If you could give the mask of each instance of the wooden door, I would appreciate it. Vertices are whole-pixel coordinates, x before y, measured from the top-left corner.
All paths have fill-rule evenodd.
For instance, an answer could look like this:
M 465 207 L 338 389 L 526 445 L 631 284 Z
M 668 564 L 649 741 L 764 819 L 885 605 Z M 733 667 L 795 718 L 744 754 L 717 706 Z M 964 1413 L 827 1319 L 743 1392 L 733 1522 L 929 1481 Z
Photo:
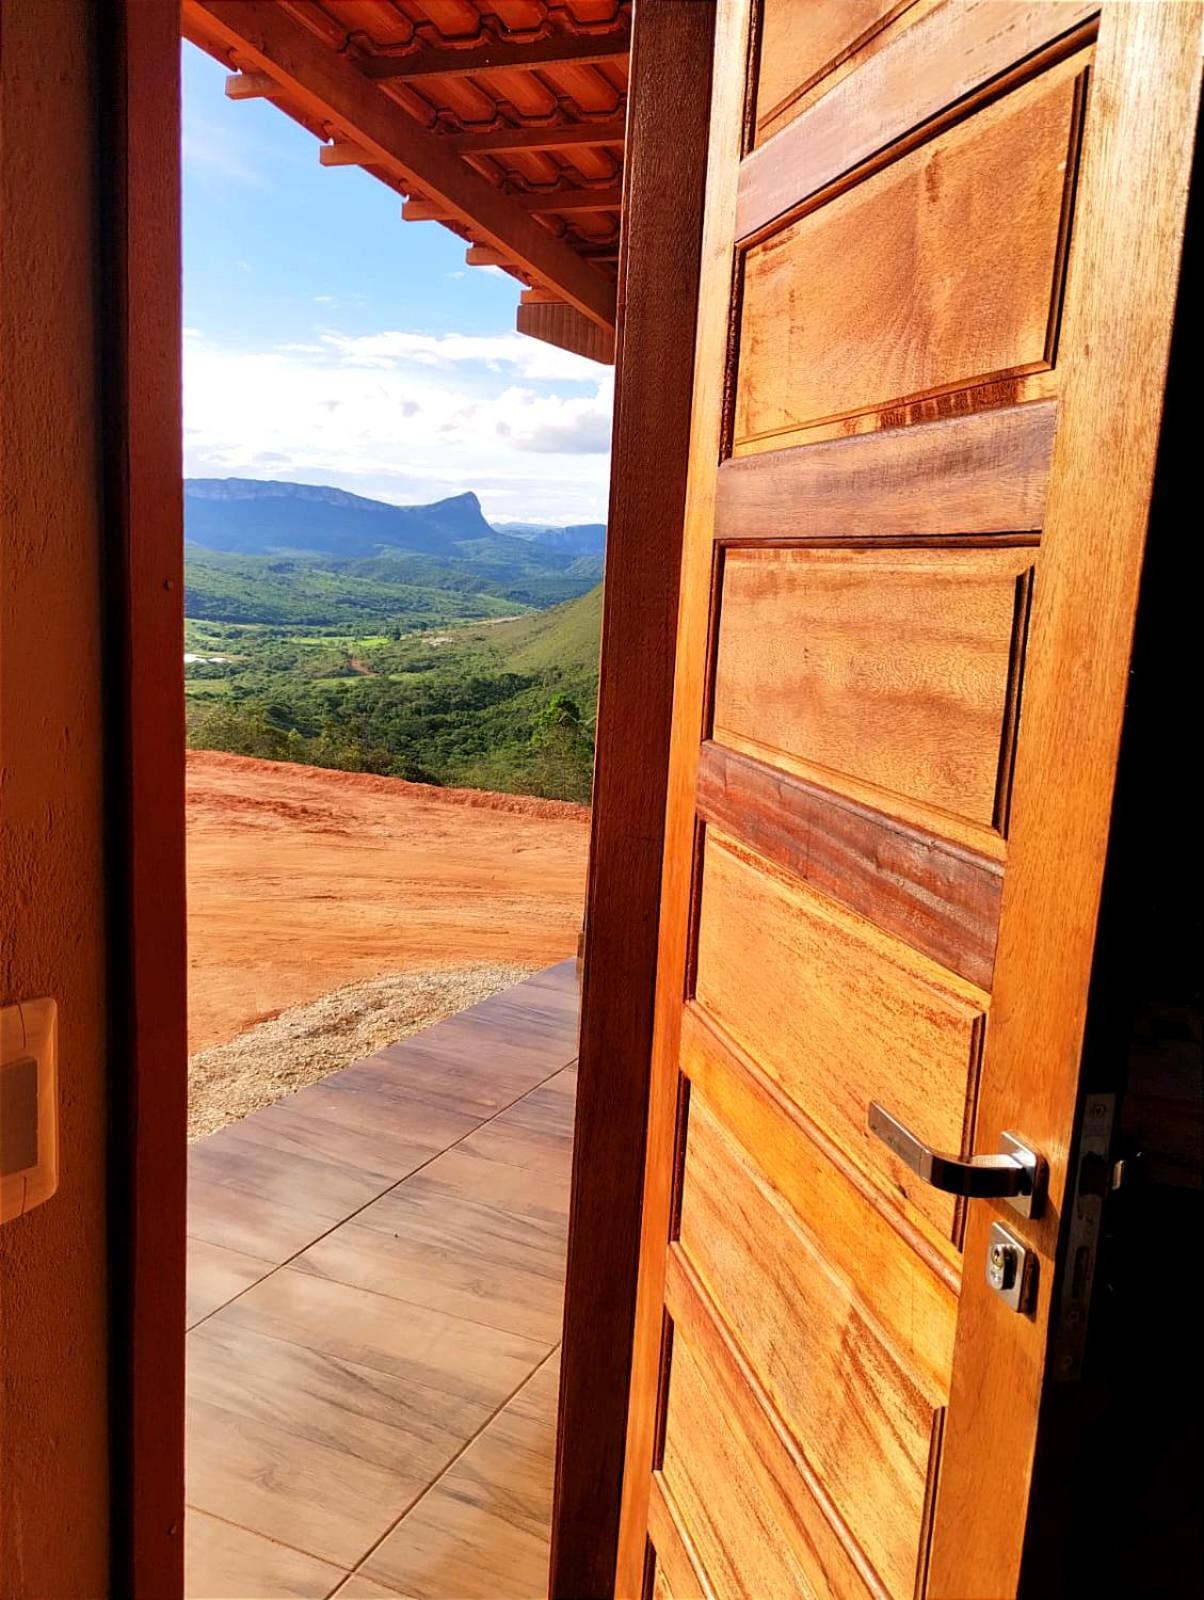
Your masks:
M 715 66 L 639 1288 L 617 1591 L 621 1596 L 1013 1596 L 1034 1508 L 1030 1488 L 1059 1296 L 1059 1249 L 1080 1094 L 1083 1025 L 1197 109 L 1202 14 L 1196 4 L 890 0 L 721 0 Z M 1010 1129 L 1048 1160 L 1048 1201 L 1029 1219 L 1001 1200 L 959 1200 L 926 1184 L 867 1127 L 877 1101 L 935 1150 L 990 1155 Z M 989 1230 L 1001 1221 L 1031 1254 L 1028 1303 L 1017 1311 L 986 1282 Z

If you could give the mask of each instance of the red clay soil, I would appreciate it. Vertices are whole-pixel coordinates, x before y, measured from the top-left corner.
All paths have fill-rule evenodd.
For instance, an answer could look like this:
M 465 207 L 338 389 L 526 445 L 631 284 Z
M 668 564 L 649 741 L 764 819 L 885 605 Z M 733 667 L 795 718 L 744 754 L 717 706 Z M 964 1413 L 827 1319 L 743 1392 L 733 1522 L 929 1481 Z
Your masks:
M 442 790 L 392 779 L 195 751 L 188 754 L 188 829 L 190 1048 L 193 1052 L 224 1041 L 289 1006 L 306 1003 L 348 982 L 413 969 L 462 968 L 481 963 L 545 966 L 575 953 L 582 912 L 589 817 L 587 808 L 560 802 L 479 792 Z

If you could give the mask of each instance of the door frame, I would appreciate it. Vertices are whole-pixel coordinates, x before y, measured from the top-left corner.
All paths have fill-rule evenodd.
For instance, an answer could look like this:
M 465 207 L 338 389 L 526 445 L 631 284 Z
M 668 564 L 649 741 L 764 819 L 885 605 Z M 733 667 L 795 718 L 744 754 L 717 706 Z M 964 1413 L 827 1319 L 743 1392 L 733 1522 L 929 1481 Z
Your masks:
M 106 772 L 114 1028 L 110 1188 L 112 1523 L 112 1589 L 136 1600 L 174 1600 L 183 1594 L 187 1060 L 183 599 L 179 14 L 177 0 L 106 0 L 100 29 L 102 146 L 100 287 L 105 329 L 103 355 L 109 768 Z M 577 1600 L 612 1592 L 634 1314 L 678 584 L 691 396 L 714 14 L 712 0 L 692 0 L 675 8 L 637 4 L 633 35 L 607 573 L 582 1008 L 581 1069 L 574 1161 L 550 1592 Z
M 672 6 L 638 1 L 633 22 L 617 315 L 616 376 L 595 767 L 581 998 L 581 1018 L 550 1572 L 552 1600 L 601 1600 L 613 1592 L 635 1313 L 679 587 L 690 427 L 715 15 L 713 0 L 691 0 Z
M 111 962 L 111 1127 L 109 1161 L 111 1528 L 112 1591 L 139 1600 L 172 1600 L 183 1593 L 187 1057 L 181 408 L 180 33 L 178 0 L 106 0 L 96 21 L 100 58 L 99 289 L 102 317 L 102 486 L 105 533 L 106 844 Z

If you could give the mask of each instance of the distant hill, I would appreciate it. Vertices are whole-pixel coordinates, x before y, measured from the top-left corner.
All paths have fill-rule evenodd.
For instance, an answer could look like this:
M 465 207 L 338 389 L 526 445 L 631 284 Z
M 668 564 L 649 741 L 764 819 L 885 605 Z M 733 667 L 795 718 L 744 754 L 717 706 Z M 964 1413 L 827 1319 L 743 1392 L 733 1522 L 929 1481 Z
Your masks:
M 492 625 L 485 636 L 506 670 L 530 675 L 556 671 L 568 691 L 582 694 L 586 709 L 590 711 L 597 692 L 603 588 L 599 585 L 575 600 L 513 620 Z
M 371 619 L 405 622 L 414 618 L 492 616 L 509 610 L 553 605 L 589 590 L 602 576 L 606 525 L 588 524 L 562 528 L 535 523 L 496 528 L 484 518 L 477 495 L 469 492 L 422 506 L 395 506 L 328 486 L 241 479 L 190 479 L 185 481 L 186 613 L 197 619 L 275 624 L 350 625 Z
M 602 555 L 605 543 L 605 523 L 561 525 L 519 522 L 490 524 L 484 517 L 477 495 L 471 491 L 425 505 L 397 506 L 328 486 L 233 478 L 185 480 L 185 538 L 210 550 L 252 555 L 318 553 L 343 559 L 372 557 L 391 550 L 456 557 L 464 545 L 517 541 L 572 555 Z
M 215 550 L 249 554 L 293 554 L 308 552 L 348 558 L 372 556 L 386 549 L 402 549 L 431 554 L 451 554 L 462 540 L 489 539 L 494 531 L 484 517 L 477 496 L 470 492 L 422 506 L 395 506 L 327 486 L 240 479 L 190 479 L 185 481 L 185 536 L 188 541 Z
M 498 532 L 527 539 L 543 547 L 577 555 L 602 555 L 605 549 L 606 527 L 604 523 L 581 524 L 564 526 L 516 522 L 498 522 L 493 525 Z

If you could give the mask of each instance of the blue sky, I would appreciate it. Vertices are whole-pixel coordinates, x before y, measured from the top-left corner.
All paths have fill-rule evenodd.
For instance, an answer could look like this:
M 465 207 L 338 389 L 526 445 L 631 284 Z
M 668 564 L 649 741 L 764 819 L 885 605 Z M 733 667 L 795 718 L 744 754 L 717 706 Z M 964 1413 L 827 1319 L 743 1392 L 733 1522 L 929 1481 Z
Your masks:
M 188 476 L 273 478 L 329 484 L 399 503 L 421 503 L 472 488 L 490 517 L 573 522 L 605 518 L 612 371 L 514 332 L 518 283 L 496 269 L 466 268 L 463 242 L 435 223 L 401 223 L 398 195 L 357 168 L 320 168 L 317 140 L 266 101 L 229 102 L 224 96 L 225 69 L 191 45 L 183 45 L 185 471 Z

